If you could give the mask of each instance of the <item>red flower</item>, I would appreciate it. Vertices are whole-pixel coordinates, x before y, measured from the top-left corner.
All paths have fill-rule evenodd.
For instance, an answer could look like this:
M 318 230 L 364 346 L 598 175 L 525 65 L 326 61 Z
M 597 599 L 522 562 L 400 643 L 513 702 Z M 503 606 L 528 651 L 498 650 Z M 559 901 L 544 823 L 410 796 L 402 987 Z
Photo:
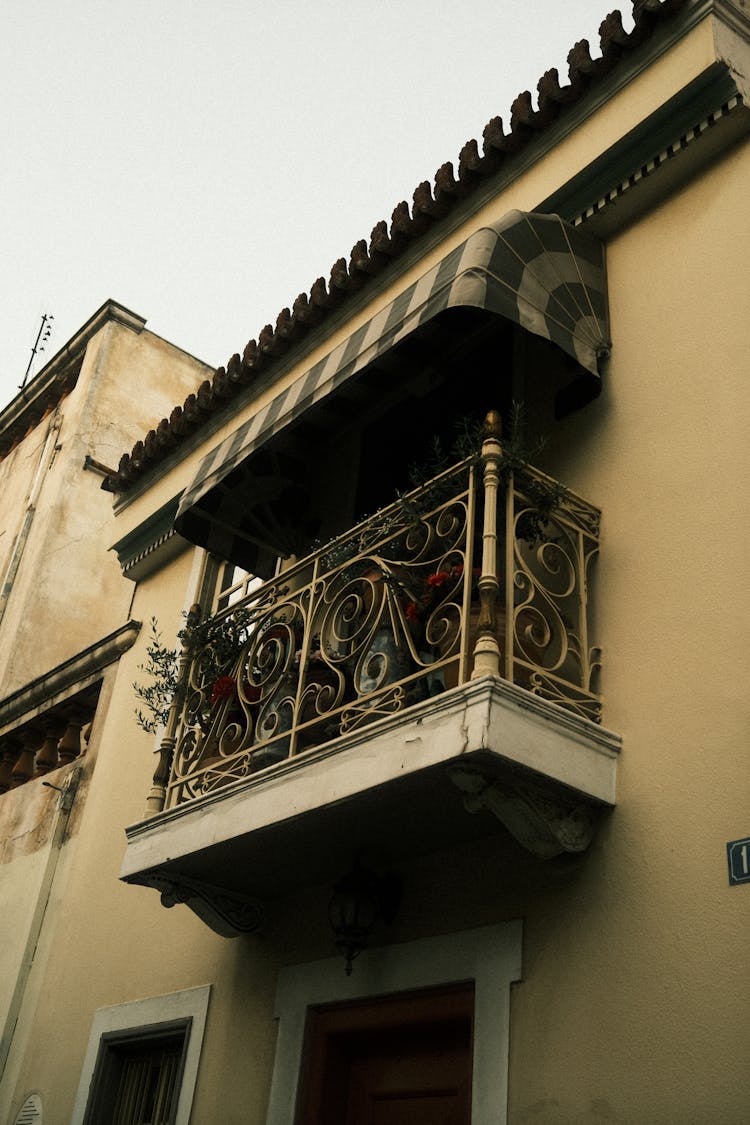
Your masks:
M 451 578 L 450 572 L 446 571 L 440 571 L 428 576 L 426 581 L 428 587 L 439 587 Z
M 407 620 L 411 622 L 416 622 L 419 618 L 418 609 L 415 602 L 413 600 L 407 604 L 405 611 Z
M 210 702 L 211 708 L 222 702 L 233 697 L 236 693 L 236 686 L 234 678 L 228 675 L 222 675 L 217 678 L 213 684 L 212 689 Z

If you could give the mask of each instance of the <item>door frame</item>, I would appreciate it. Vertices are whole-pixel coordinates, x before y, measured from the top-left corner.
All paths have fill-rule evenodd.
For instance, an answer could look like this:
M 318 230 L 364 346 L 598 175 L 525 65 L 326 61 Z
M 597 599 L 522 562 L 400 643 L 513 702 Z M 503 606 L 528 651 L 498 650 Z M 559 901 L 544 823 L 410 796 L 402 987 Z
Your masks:
M 506 1125 L 507 1113 L 509 1045 L 510 984 L 521 979 L 522 921 L 514 921 L 364 951 L 358 958 L 352 976 L 346 977 L 341 957 L 289 966 L 280 971 L 274 1013 L 279 1022 L 275 1062 L 266 1125 L 293 1125 L 302 1063 L 307 1009 L 312 1005 L 341 1002 L 473 980 L 475 991 L 472 1085 L 472 1125 Z
M 303 1069 L 298 1092 L 296 1125 L 349 1121 L 352 1100 L 365 1096 L 373 1081 L 383 1096 L 395 1095 L 398 1087 L 408 1091 L 407 1097 L 437 1095 L 453 1098 L 449 1114 L 460 1113 L 464 1125 L 469 1121 L 470 1109 L 474 998 L 473 981 L 457 984 L 331 1004 L 308 1007 Z

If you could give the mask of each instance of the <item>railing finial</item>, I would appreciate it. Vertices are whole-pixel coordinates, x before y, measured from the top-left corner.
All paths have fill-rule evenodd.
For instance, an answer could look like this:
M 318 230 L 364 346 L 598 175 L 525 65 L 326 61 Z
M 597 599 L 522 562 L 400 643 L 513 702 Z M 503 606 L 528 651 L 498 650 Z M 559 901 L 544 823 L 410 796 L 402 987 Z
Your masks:
M 494 439 L 500 441 L 502 433 L 502 418 L 500 412 L 493 409 L 488 412 L 485 418 L 483 426 L 483 435 L 485 439 Z

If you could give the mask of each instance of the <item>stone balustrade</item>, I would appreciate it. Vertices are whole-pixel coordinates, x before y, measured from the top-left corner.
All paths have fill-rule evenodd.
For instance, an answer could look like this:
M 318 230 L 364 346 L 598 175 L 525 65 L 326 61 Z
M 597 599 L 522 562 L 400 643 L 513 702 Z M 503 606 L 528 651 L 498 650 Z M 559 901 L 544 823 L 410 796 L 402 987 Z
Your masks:
M 0 738 L 0 794 L 19 787 L 77 759 L 86 751 L 96 704 L 88 700 L 69 700 L 30 720 Z

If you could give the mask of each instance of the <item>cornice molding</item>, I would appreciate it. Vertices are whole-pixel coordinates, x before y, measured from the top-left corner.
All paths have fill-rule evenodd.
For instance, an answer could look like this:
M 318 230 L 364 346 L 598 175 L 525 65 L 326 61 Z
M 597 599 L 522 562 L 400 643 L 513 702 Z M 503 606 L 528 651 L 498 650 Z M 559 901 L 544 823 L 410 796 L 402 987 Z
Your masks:
M 192 546 L 174 530 L 174 521 L 179 501 L 175 498 L 169 501 L 111 547 L 116 553 L 124 576 L 133 581 L 140 581 L 188 548 Z
M 0 412 L 0 450 L 7 452 L 31 426 L 37 425 L 46 412 L 58 403 L 63 395 L 69 393 L 75 386 L 80 373 L 88 343 L 108 323 L 118 323 L 137 333 L 142 332 L 146 320 L 111 299 L 105 302 L 65 345 Z
M 133 645 L 139 634 L 142 624 L 131 619 L 124 625 L 74 656 L 0 701 L 0 736 L 15 729 L 20 723 L 29 721 L 99 679 L 104 669 L 115 662 Z
M 750 44 L 750 16 L 745 7 L 745 0 L 722 0 L 704 0 L 704 5 L 710 8 L 722 22 L 737 34 Z
M 589 228 L 599 236 L 606 236 L 672 190 L 677 183 L 688 178 L 697 168 L 750 129 L 750 114 L 745 107 L 733 75 L 722 61 L 715 64 L 682 90 L 543 202 L 539 209 L 558 213 L 576 225 L 596 219 Z M 644 191 L 633 192 L 626 206 L 621 202 L 626 194 L 665 167 L 668 162 L 673 162 L 669 176 L 660 176 Z M 604 208 L 610 208 L 605 220 L 601 218 Z M 705 139 L 711 133 L 710 145 Z

